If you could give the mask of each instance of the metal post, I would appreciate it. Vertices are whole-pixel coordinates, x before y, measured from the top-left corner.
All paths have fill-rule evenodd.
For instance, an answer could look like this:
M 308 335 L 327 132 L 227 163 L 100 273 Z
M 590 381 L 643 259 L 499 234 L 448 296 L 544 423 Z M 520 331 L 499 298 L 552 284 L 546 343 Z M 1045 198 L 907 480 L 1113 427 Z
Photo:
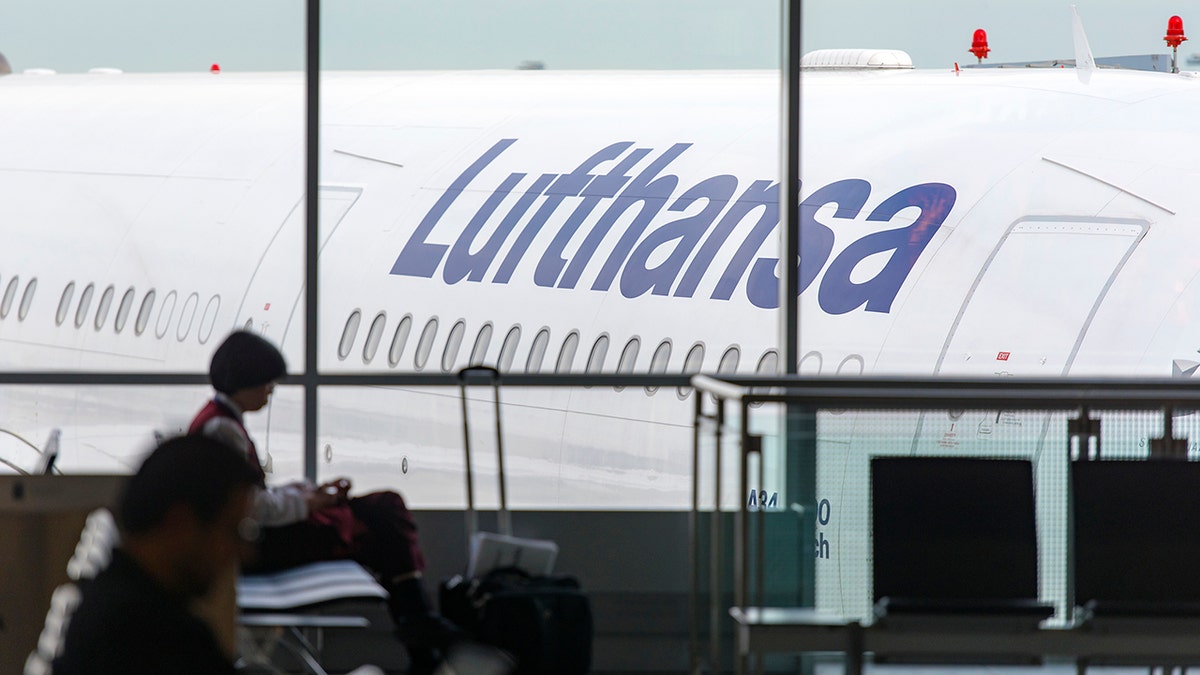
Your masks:
M 739 403 L 739 417 L 740 437 L 738 445 L 739 477 L 739 507 L 735 514 L 735 529 L 733 567 L 733 582 L 734 606 L 744 611 L 748 605 L 747 599 L 748 591 L 747 567 L 749 550 L 748 501 L 746 497 L 749 491 L 749 457 L 750 435 L 747 425 L 748 408 L 744 398 Z M 735 668 L 736 675 L 744 675 L 747 671 L 747 655 L 738 650 L 734 650 Z
M 318 320 L 319 169 L 319 123 L 320 29 L 320 0 L 306 0 L 306 166 L 305 189 L 306 212 L 305 266 L 305 363 L 303 376 L 304 392 L 304 473 L 309 480 L 317 481 L 318 344 L 317 340 Z
M 715 435 L 714 462 L 714 506 L 710 519 L 710 580 L 709 586 L 710 594 L 709 611 L 710 673 L 721 673 L 720 625 L 721 601 L 720 585 L 721 573 L 721 511 L 722 456 L 725 414 L 725 400 L 719 399 L 717 413 L 717 429 Z
M 693 425 L 692 482 L 692 503 L 688 521 L 689 541 L 689 597 L 688 601 L 689 615 L 689 674 L 698 675 L 700 671 L 700 662 L 698 628 L 699 594 L 699 551 L 698 530 L 700 475 L 700 453 L 701 425 L 704 420 L 703 403 L 705 396 L 701 391 L 695 390 Z
M 781 360 L 784 374 L 798 373 L 799 331 L 799 278 L 796 261 L 800 259 L 799 205 L 800 201 L 800 81 L 802 0 L 783 0 L 782 7 L 784 85 L 782 89 L 781 138 L 784 147 L 781 167 L 780 214 L 780 248 L 781 272 L 779 294 Z

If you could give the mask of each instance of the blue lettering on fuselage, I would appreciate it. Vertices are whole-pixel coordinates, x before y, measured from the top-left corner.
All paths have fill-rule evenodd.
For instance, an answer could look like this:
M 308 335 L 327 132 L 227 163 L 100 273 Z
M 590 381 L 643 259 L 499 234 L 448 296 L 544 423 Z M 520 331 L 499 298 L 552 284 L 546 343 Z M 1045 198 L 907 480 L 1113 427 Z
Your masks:
M 634 298 L 647 294 L 692 298 L 706 281 L 712 286 L 710 299 L 731 300 L 740 287 L 753 305 L 767 310 L 778 306 L 780 259 L 761 255 L 761 250 L 779 225 L 779 182 L 755 180 L 743 189 L 734 175 L 717 175 L 684 187 L 669 166 L 691 147 L 683 142 L 657 152 L 628 141 L 609 144 L 566 174 L 511 173 L 490 191 L 472 183 L 517 140 L 504 138 L 491 147 L 450 184 L 413 232 L 393 264 L 390 274 L 431 278 L 440 270 L 444 283 L 483 282 L 491 271 L 491 283 L 508 284 L 520 264 L 526 263 L 537 286 L 574 290 L 582 281 L 592 290 L 607 291 L 615 285 L 624 297 Z M 905 280 L 955 204 L 956 190 L 945 183 L 924 183 L 907 187 L 883 200 L 865 216 L 866 225 L 891 223 L 901 211 L 907 212 L 900 227 L 867 230 L 859 220 L 871 198 L 872 184 L 862 179 L 844 179 L 818 188 L 801 201 L 798 228 L 803 257 L 794 262 L 801 294 L 823 273 L 816 292 L 819 306 L 828 314 L 843 314 L 861 307 L 870 312 L 888 313 Z M 450 243 L 433 242 L 435 228 L 466 190 L 489 194 Z M 879 269 L 871 278 L 852 278 L 857 267 L 869 257 Z M 547 234 L 541 250 L 531 250 L 536 238 L 557 212 L 557 231 Z M 817 221 L 816 213 L 829 205 L 836 206 L 827 224 Z M 836 237 L 849 234 L 855 239 L 834 255 Z M 516 193 L 516 200 L 502 218 L 497 215 L 501 205 Z M 592 261 L 606 240 L 613 243 L 606 256 Z M 585 281 L 585 271 L 594 261 L 599 269 Z M 570 245 L 579 235 L 583 239 L 573 251 Z M 484 241 L 477 241 L 483 231 L 491 231 Z

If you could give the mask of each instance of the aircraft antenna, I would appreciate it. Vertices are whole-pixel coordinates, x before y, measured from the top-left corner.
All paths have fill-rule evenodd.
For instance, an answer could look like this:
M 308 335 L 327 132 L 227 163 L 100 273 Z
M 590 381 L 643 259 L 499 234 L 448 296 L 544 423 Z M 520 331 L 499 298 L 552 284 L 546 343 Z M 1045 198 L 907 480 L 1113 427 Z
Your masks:
M 1096 68 L 1095 62 L 1076 5 L 1071 5 L 1075 58 L 1075 71 L 1081 83 L 1088 84 L 1092 74 Z
M 1176 74 L 1180 72 L 1177 65 L 1177 49 L 1181 43 L 1189 39 L 1185 36 L 1182 18 L 1178 16 L 1171 16 L 1168 22 L 1167 33 L 1164 39 L 1168 46 L 1172 48 L 1171 72 Z

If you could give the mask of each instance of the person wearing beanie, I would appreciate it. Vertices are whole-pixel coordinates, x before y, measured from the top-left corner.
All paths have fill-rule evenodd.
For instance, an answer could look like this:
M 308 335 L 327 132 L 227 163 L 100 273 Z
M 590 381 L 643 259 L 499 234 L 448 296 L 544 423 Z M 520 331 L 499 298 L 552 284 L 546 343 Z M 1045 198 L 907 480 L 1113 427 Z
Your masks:
M 304 480 L 268 487 L 257 449 L 244 424 L 243 415 L 266 407 L 277 381 L 287 374 L 286 360 L 277 348 L 259 335 L 241 329 L 230 334 L 213 353 L 208 376 L 216 394 L 193 419 L 188 432 L 204 434 L 240 451 L 258 476 L 258 489 L 255 495 L 255 515 L 262 528 L 254 561 L 244 567 L 249 571 L 266 572 L 323 560 L 352 558 L 374 573 L 389 592 L 389 609 L 400 639 L 409 653 L 413 673 L 431 673 L 436 668 L 442 651 L 460 634 L 457 628 L 434 613 L 422 578 L 425 562 L 417 537 L 417 527 L 400 494 L 387 490 L 350 498 L 351 481 L 342 478 L 316 486 Z

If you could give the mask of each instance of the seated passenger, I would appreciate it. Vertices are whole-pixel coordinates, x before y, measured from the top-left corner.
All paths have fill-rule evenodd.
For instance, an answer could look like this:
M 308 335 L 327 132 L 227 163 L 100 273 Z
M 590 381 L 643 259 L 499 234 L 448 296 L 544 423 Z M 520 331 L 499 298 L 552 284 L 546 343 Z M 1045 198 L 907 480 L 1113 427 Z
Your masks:
M 122 544 L 113 552 L 111 563 L 92 580 L 81 583 L 82 602 L 70 618 L 61 653 L 51 668 L 56 675 L 123 673 L 216 675 L 235 672 L 233 663 L 223 651 L 209 625 L 188 611 L 189 602 L 206 595 L 209 587 L 236 564 L 246 542 L 239 535 L 252 512 L 255 475 L 239 455 L 222 444 L 200 436 L 186 436 L 165 441 L 146 460 L 126 484 L 116 506 Z
M 350 558 L 374 573 L 389 594 L 389 609 L 400 639 L 409 653 L 414 673 L 432 672 L 456 630 L 433 612 L 421 577 L 426 564 L 417 539 L 417 527 L 402 497 L 394 492 L 378 492 L 350 498 L 351 481 L 342 478 L 316 486 L 304 481 L 269 487 L 254 443 L 243 424 L 243 414 L 265 408 L 277 380 L 286 374 L 286 362 L 277 348 L 266 340 L 248 331 L 237 331 L 228 336 L 212 356 L 209 373 L 216 395 L 193 419 L 189 431 L 215 438 L 240 451 L 257 475 L 259 488 L 255 497 L 255 515 L 262 527 L 255 561 L 246 566 L 247 571 L 271 571 L 317 561 Z

